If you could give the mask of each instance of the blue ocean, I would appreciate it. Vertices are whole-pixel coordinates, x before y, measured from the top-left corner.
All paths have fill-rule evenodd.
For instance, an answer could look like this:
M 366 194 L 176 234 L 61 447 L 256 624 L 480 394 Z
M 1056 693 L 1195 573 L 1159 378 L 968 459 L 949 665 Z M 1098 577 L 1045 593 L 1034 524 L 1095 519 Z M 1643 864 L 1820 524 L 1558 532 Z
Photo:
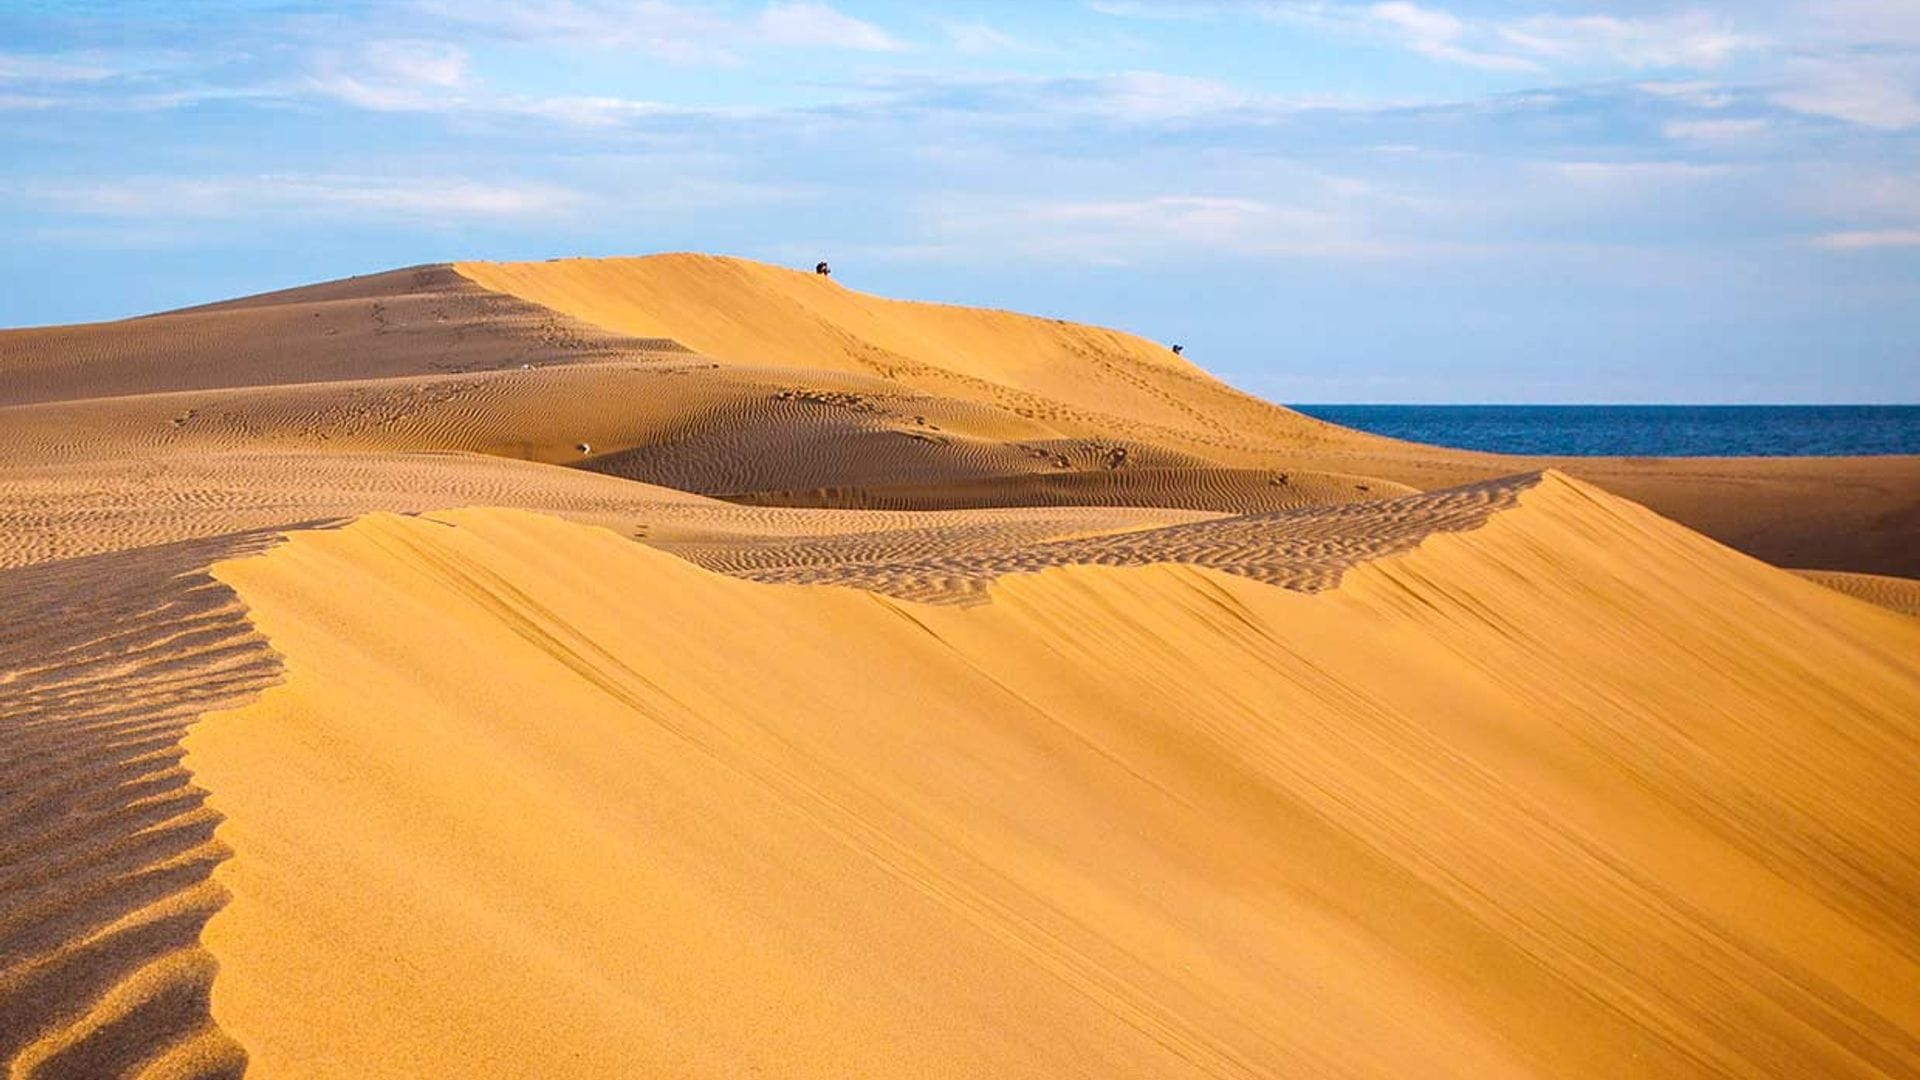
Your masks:
M 1292 405 L 1298 411 L 1340 425 L 1407 440 L 1466 449 L 1529 455 L 1625 456 L 1826 456 L 1920 454 L 1920 406 L 1375 405 Z

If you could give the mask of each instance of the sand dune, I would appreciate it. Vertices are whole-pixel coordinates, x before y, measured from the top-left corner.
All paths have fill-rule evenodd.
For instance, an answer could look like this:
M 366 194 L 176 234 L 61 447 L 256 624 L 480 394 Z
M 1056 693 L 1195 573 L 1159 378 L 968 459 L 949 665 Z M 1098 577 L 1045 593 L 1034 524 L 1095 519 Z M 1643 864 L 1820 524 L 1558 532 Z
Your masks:
M 1920 459 L 1555 462 L 1438 450 L 1341 430 L 1237 392 L 1150 341 L 1049 319 L 886 300 L 741 259 L 662 258 L 418 267 L 116 323 L 0 332 L 0 1038 L 10 1076 L 630 1075 L 1891 1076 L 1920 1074 L 1917 755 L 1920 611 Z
M 0 1022 L 0 1056 L 13 1076 L 236 1075 L 245 1053 L 209 1021 L 205 1005 L 215 963 L 199 943 L 200 929 L 226 895 L 208 876 L 227 850 L 212 836 L 217 818 L 181 763 L 181 734 L 201 713 L 243 700 L 278 677 L 279 659 L 254 631 L 239 600 L 206 573 L 209 562 L 257 548 L 272 537 L 258 534 L 158 546 L 0 571 L 0 594 L 8 601 L 0 643 L 0 710 L 7 732 L 0 744 Z
M 734 259 L 661 255 L 642 259 L 430 266 L 357 278 L 131 321 L 0 332 L 0 416 L 10 436 L 2 467 L 245 451 L 461 451 L 575 466 L 666 487 L 761 505 L 917 509 L 1116 504 L 1243 513 L 1448 488 L 1550 467 L 1564 469 L 1780 566 L 1920 577 L 1920 462 L 1912 458 L 1750 461 L 1544 460 L 1439 450 L 1342 430 L 1230 389 L 1160 346 L 1129 335 L 1041 318 L 873 298 L 810 275 Z M 25 511 L 0 500 L 0 524 Z
M 290 672 L 250 706 L 203 721 L 189 738 L 189 765 L 213 791 L 234 856 L 215 875 L 234 895 L 204 936 L 221 966 L 212 1011 L 265 1075 L 1261 1075 L 1898 1075 L 1919 1069 L 1919 810 L 1909 782 L 1920 762 L 1920 626 L 1751 562 L 1596 490 L 1552 476 L 1474 530 L 1431 537 L 1413 554 L 1356 567 L 1338 591 L 1311 597 L 1200 569 L 1071 567 L 1000 579 L 977 608 L 925 607 L 846 590 L 733 583 L 594 530 L 501 510 L 368 519 L 220 565 Z
M 120 322 L 0 331 L 0 405 L 180 391 L 356 379 L 515 367 L 524 362 L 603 357 L 641 346 L 541 308 L 481 289 L 444 267 L 420 267 Z
M 1618 492 L 1751 554 L 1784 566 L 1920 577 L 1920 460 L 1905 458 L 1742 460 L 1546 459 L 1441 450 L 1341 429 L 1238 392 L 1152 342 L 1121 333 L 1008 313 L 882 299 L 859 293 L 813 275 L 739 260 L 693 254 L 634 259 L 454 264 L 456 272 L 490 289 L 620 333 L 666 336 L 727 364 L 783 364 L 807 370 L 857 373 L 920 393 L 976 403 L 1053 427 L 1062 437 L 1178 451 L 1223 466 L 1291 473 L 1297 483 L 1313 474 L 1372 477 L 1375 491 L 1434 490 L 1554 467 Z M 956 492 L 924 489 L 928 506 L 951 506 Z M 1352 487 L 1328 483 L 1328 502 L 1352 501 Z M 795 505 L 823 505 L 821 495 L 807 490 L 789 495 Z M 905 505 L 897 491 L 888 503 L 854 501 L 850 505 Z M 1253 511 L 1259 504 L 1210 507 Z
M 1891 610 L 1920 617 L 1920 581 L 1883 575 L 1863 574 L 1823 571 L 1800 571 L 1800 576 L 1824 586 Z

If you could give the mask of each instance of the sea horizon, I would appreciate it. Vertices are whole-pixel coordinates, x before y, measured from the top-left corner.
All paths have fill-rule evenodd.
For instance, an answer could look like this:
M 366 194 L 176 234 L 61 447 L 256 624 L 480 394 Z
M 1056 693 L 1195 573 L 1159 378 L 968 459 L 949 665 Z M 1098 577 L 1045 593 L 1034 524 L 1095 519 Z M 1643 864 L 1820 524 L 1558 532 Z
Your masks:
M 1453 448 L 1501 453 L 1562 456 L 1755 457 L 1797 457 L 1898 456 L 1920 454 L 1920 405 L 1900 404 L 1441 404 L 1291 403 L 1287 407 L 1322 420 L 1380 435 Z

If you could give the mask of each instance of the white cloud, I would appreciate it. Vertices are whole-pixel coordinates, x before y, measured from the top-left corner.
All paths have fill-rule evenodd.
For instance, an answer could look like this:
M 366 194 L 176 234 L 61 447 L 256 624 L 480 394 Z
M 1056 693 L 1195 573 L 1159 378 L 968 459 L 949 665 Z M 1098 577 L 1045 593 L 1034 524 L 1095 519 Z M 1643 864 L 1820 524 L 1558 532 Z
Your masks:
M 1555 68 L 1619 66 L 1630 68 L 1708 69 L 1722 66 L 1738 54 L 1766 46 L 1764 38 L 1739 31 L 1725 19 L 1696 10 L 1645 17 L 1614 15 L 1536 15 L 1507 20 L 1475 18 L 1405 0 L 1381 0 L 1367 4 L 1321 0 L 1243 0 L 1237 3 L 1102 0 L 1086 5 L 1096 12 L 1123 17 L 1158 19 L 1192 19 L 1237 14 L 1349 35 L 1385 34 L 1408 49 L 1440 61 L 1492 71 L 1541 74 Z
M 473 108 L 494 113 L 542 118 L 584 128 L 611 128 L 637 121 L 677 119 L 699 121 L 746 120 L 768 115 L 763 109 L 734 106 L 691 106 L 608 96 L 557 96 L 541 98 L 508 97 L 474 103 Z
M 114 67 L 95 57 L 12 53 L 0 53 L 0 82 L 89 82 L 110 78 L 118 73 Z
M 1407 46 L 1414 51 L 1438 60 L 1494 71 L 1533 72 L 1541 70 L 1540 65 L 1529 59 L 1468 48 L 1461 43 L 1469 31 L 1466 23 L 1447 12 L 1420 7 L 1405 0 L 1390 0 L 1374 4 L 1366 11 L 1371 18 L 1398 31 Z
M 1599 188 L 1639 188 L 1706 181 L 1732 173 L 1733 165 L 1702 165 L 1693 161 L 1543 161 L 1542 168 L 1564 181 Z
M 1237 5 L 1226 3 L 1209 3 L 1202 0 L 1188 0 L 1184 2 L 1171 2 L 1167 0 L 1087 0 L 1084 6 L 1095 13 L 1118 17 L 1160 20 L 1187 20 L 1208 18 L 1229 10 L 1244 9 L 1245 5 Z
M 1660 17 L 1638 19 L 1607 15 L 1563 16 L 1551 15 L 1529 17 L 1496 27 L 1495 33 L 1506 42 L 1529 53 L 1561 65 L 1619 64 L 1631 68 L 1713 69 L 1724 65 L 1740 52 L 1756 49 L 1767 43 L 1757 36 L 1740 33 L 1722 20 L 1698 11 Z
M 983 23 L 950 21 L 942 21 L 941 27 L 949 46 L 958 52 L 970 55 L 985 55 L 1011 53 L 1030 53 L 1036 51 L 1032 45 L 992 26 Z
M 901 51 L 905 45 L 874 25 L 841 13 L 825 4 L 809 2 L 770 3 L 758 18 L 757 27 L 760 38 L 773 45 L 787 47 L 812 47 L 884 52 Z
M 1095 91 L 1083 102 L 1091 111 L 1126 122 L 1155 122 L 1188 118 L 1248 106 L 1255 100 L 1245 92 L 1216 80 L 1170 75 L 1153 72 L 1127 72 L 1099 79 L 1089 87 Z
M 1085 126 L 1086 121 L 1128 125 L 1159 125 L 1170 129 L 1209 124 L 1235 127 L 1250 132 L 1316 110 L 1372 110 L 1382 106 L 1332 95 L 1280 96 L 1253 92 L 1220 80 L 1152 71 L 1122 71 L 1106 75 L 1054 77 L 929 71 L 877 75 L 849 84 L 865 93 L 841 114 L 851 116 L 863 110 L 896 118 L 923 112 L 963 114 L 994 125 L 1028 125 Z
M 1220 194 L 1164 194 L 1133 197 L 1077 199 L 982 199 L 966 197 L 930 200 L 917 208 L 916 217 L 930 223 L 933 239 L 917 246 L 929 251 L 948 251 L 957 242 L 1039 262 L 1068 262 L 1095 265 L 1125 265 L 1196 253 L 1259 258 L 1383 258 L 1412 254 L 1412 246 L 1376 237 L 1371 214 L 1376 206 L 1394 201 L 1370 185 L 1353 183 L 1337 177 L 1297 177 L 1297 191 L 1289 201 Z
M 1675 213 L 1685 207 L 1688 220 L 1713 213 L 1711 202 L 1719 184 L 1751 170 L 1751 166 L 1693 161 L 1533 161 L 1524 166 L 1526 197 L 1518 202 L 1554 217 L 1606 217 L 1666 209 Z
M 577 193 L 548 184 L 506 184 L 454 178 L 417 178 L 397 179 L 342 175 L 265 174 L 261 175 L 196 178 L 138 177 L 101 183 L 36 187 L 25 193 L 36 201 L 76 214 L 136 218 L 239 218 L 267 214 L 335 218 L 401 218 L 432 223 L 451 223 L 463 220 L 551 217 L 575 207 L 581 200 Z
M 1699 119 L 1670 121 L 1663 125 L 1662 132 L 1668 139 L 1722 144 L 1746 141 L 1767 133 L 1773 126 L 1772 121 L 1762 118 L 1738 119 Z
M 862 107 L 906 116 L 920 111 L 965 114 L 1000 123 L 1072 123 L 1090 120 L 1124 124 L 1177 124 L 1245 112 L 1250 121 L 1259 122 L 1253 112 L 1277 112 L 1288 106 L 1272 98 L 1257 96 L 1217 80 L 1145 71 L 1134 71 L 1087 77 L 1040 77 L 996 74 L 892 73 L 863 80 L 857 85 L 866 92 Z
M 1817 245 L 1836 250 L 1853 250 L 1878 247 L 1905 246 L 1904 239 L 1920 233 L 1920 178 L 1909 173 L 1865 169 L 1839 164 L 1820 164 L 1803 170 L 1800 197 L 1806 209 L 1830 226 Z
M 466 78 L 467 58 L 465 51 L 456 46 L 439 42 L 415 40 L 387 40 L 370 43 L 361 54 L 361 67 L 374 77 L 387 81 L 423 86 L 450 87 L 460 85 Z
M 901 51 L 906 45 L 876 25 L 845 14 L 827 4 L 808 0 L 775 0 L 752 14 L 669 0 L 418 0 L 418 9 L 436 18 L 475 27 L 524 44 L 562 42 L 585 47 L 633 50 L 675 63 L 733 65 L 741 62 L 741 52 L 753 47 L 838 49 L 879 52 Z
M 1830 233 L 1816 237 L 1812 241 L 1813 246 L 1832 251 L 1857 251 L 1895 248 L 1920 247 L 1920 228 L 1861 230 Z
M 418 0 L 418 9 L 436 20 L 467 26 L 521 43 L 562 43 L 599 48 L 631 50 L 676 63 L 734 63 L 733 47 L 741 37 L 740 27 L 716 13 L 664 0 Z
M 1820 205 L 1831 212 L 1863 211 L 1904 216 L 1920 224 L 1920 174 L 1863 169 L 1828 163 L 1817 166 L 1809 173 Z
M 1733 93 L 1715 83 L 1700 81 L 1649 81 L 1636 84 L 1635 89 L 1652 96 L 1680 102 L 1700 109 L 1722 109 L 1734 104 L 1737 99 Z
M 1908 0 L 1813 0 L 1808 6 L 1809 19 L 1821 36 L 1849 43 L 1875 43 L 1881 45 L 1920 46 L 1920 5 Z
M 350 56 L 329 52 L 317 56 L 307 84 L 315 91 L 360 107 L 383 111 L 401 111 L 446 107 L 455 101 L 451 94 L 467 84 L 467 53 L 456 46 L 425 40 L 386 40 L 369 43 L 358 53 Z
M 1907 57 L 1850 56 L 1798 60 L 1789 65 L 1789 86 L 1771 96 L 1774 103 L 1796 112 L 1839 119 L 1879 130 L 1898 131 L 1920 126 L 1920 65 Z

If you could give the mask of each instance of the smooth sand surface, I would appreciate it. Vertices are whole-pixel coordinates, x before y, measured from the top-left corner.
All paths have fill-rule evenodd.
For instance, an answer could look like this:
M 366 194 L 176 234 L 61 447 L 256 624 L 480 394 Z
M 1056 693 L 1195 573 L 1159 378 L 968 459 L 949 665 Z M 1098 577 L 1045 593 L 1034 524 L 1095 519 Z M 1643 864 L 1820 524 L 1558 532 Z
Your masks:
M 1150 341 L 1054 320 L 872 298 L 812 276 L 732 259 L 662 258 L 416 267 L 116 323 L 0 332 L 0 1059 L 16 1077 L 311 1075 L 1877 1075 L 1915 1074 L 1915 696 L 1920 459 L 1558 461 L 1443 451 L 1338 429 L 1230 389 Z
M 733 582 L 589 528 L 507 510 L 371 518 L 214 569 L 239 594 L 289 671 L 252 705 L 203 720 L 186 742 L 235 853 L 214 875 L 234 896 L 209 924 L 214 1018 L 251 1053 L 256 1075 L 1520 1076 L 1903 1075 L 1920 1068 L 1920 832 L 1919 625 L 1752 562 L 1594 489 L 1551 475 L 1476 530 L 1431 538 L 1414 553 L 1356 568 L 1338 591 L 1310 597 L 1199 569 L 1073 567 L 1001 579 L 976 608 L 926 607 L 856 591 Z

